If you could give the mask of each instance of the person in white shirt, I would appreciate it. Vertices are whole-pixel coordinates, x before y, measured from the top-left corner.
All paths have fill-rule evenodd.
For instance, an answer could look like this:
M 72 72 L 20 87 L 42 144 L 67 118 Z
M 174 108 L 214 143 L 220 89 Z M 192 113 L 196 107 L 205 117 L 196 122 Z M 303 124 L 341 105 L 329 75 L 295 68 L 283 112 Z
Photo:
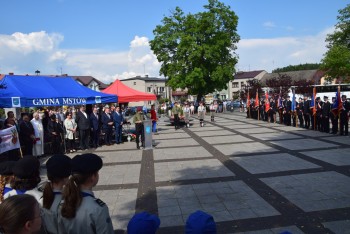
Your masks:
M 36 112 L 33 114 L 33 118 L 30 122 L 32 123 L 34 129 L 35 141 L 32 152 L 33 152 L 33 156 L 41 157 L 44 153 L 44 130 L 43 125 L 38 112 Z
M 200 102 L 200 105 L 198 107 L 198 117 L 200 121 L 200 126 L 203 127 L 204 125 L 204 119 L 206 111 L 206 109 L 204 105 L 203 106 L 203 102 Z

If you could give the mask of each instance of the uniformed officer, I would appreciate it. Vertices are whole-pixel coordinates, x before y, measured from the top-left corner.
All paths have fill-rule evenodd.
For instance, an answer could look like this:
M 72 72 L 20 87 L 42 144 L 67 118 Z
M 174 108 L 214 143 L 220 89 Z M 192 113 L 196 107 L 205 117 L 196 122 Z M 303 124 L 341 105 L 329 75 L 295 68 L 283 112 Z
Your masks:
M 310 101 L 308 98 L 309 97 L 305 95 L 304 98 L 303 107 L 302 112 L 303 110 L 303 114 L 305 125 L 303 126 L 307 129 L 309 129 L 310 125 L 311 118 Z
M 347 96 L 346 95 L 342 95 L 342 107 L 340 110 L 340 135 L 344 135 L 347 136 L 348 134 L 348 120 L 350 108 L 350 104 L 347 100 Z
M 69 177 L 71 174 L 71 158 L 65 155 L 58 154 L 52 156 L 46 163 L 48 181 L 45 186 L 43 194 L 43 217 L 45 228 L 48 233 L 58 233 L 57 218 L 59 208 L 62 198 L 62 191 L 64 186 L 67 182 Z
M 80 233 L 89 234 L 104 233 L 102 234 L 114 233 L 113 227 L 108 208 L 104 202 L 99 199 L 95 198 L 92 189 L 98 183 L 99 177 L 99 171 L 102 167 L 103 162 L 101 158 L 94 154 L 82 154 L 74 157 L 71 162 L 72 166 L 72 174 L 63 190 L 63 200 L 58 218 L 58 223 L 59 233 L 64 233 L 73 234 Z
M 304 125 L 303 112 L 304 104 L 303 100 L 300 96 L 298 104 L 296 108 L 297 109 L 297 113 L 301 129 L 302 128 L 304 127 Z
M 331 134 L 337 134 L 338 130 L 338 106 L 334 107 L 336 99 L 336 97 L 332 97 L 332 111 L 330 113 L 330 117 L 332 124 L 332 129 Z M 333 108 L 335 109 L 337 110 L 333 110 Z
M 322 127 L 324 132 L 329 133 L 330 129 L 330 125 L 329 120 L 331 109 L 331 105 L 329 101 L 327 96 L 324 96 L 324 101 L 322 105 Z
M 14 161 L 5 161 L 0 163 L 0 204 L 3 200 L 3 195 L 12 189 L 10 185 L 11 179 L 12 181 L 13 174 L 12 170 L 16 162 Z
M 291 109 L 292 103 L 290 99 L 290 96 L 287 96 L 287 98 L 284 103 L 284 118 L 283 118 L 285 121 L 285 125 L 290 126 L 291 126 Z
M 172 116 L 174 116 L 174 122 L 175 130 L 179 129 L 180 125 L 179 127 L 179 121 L 180 121 L 179 117 L 181 113 L 181 108 L 178 103 L 176 100 L 172 109 Z
M 41 206 L 42 204 L 42 190 L 39 184 L 41 180 L 40 177 L 40 163 L 36 156 L 25 156 L 17 161 L 13 167 L 13 173 L 14 177 L 11 183 L 11 190 L 8 190 L 5 194 L 5 190 L 3 195 L 4 199 L 19 194 L 29 194 L 35 197 Z
M 137 113 L 134 115 L 133 120 L 133 121 L 135 125 L 136 137 L 136 141 L 137 149 L 140 149 L 139 143 L 139 139 L 141 135 L 141 143 L 143 148 L 144 146 L 144 127 L 143 123 L 144 117 L 141 106 L 137 108 Z

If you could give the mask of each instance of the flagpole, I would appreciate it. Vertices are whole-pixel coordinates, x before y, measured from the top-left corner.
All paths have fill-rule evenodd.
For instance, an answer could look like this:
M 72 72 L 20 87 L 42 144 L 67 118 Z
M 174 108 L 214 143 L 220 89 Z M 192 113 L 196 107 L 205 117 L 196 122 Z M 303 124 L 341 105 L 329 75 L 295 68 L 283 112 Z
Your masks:
M 341 99 L 340 86 L 338 86 L 338 95 L 337 93 L 338 98 L 337 96 L 338 102 L 338 130 L 340 135 L 341 130 L 340 129 L 341 125 L 340 121 L 341 123 L 340 118 L 340 111 L 341 113 L 339 106 L 340 108 L 340 104 L 342 101 Z

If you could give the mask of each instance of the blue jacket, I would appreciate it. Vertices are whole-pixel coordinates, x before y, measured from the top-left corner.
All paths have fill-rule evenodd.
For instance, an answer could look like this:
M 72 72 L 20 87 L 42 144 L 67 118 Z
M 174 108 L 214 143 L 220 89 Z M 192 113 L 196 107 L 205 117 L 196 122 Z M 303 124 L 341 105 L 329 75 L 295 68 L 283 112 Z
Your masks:
M 114 124 L 119 126 L 120 125 L 123 123 L 124 119 L 122 113 L 114 113 L 113 118 Z
M 93 130 L 98 130 L 100 126 L 99 127 L 100 123 L 99 125 L 100 120 L 99 122 L 99 116 L 97 119 L 94 113 L 91 113 L 90 116 L 90 121 L 91 125 L 90 123 L 91 128 L 93 128 Z

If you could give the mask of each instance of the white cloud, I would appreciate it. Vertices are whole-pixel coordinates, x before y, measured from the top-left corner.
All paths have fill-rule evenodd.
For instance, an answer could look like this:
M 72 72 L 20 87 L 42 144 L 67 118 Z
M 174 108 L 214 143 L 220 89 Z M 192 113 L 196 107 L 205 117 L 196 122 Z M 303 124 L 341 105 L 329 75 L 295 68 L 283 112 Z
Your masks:
M 334 28 L 329 28 L 315 35 L 313 35 L 302 37 L 287 37 L 267 39 L 242 39 L 238 44 L 237 52 L 239 56 L 239 61 L 237 68 L 242 71 L 255 70 L 265 70 L 270 72 L 274 69 L 290 65 L 296 65 L 306 63 L 319 63 L 327 49 L 325 39 L 327 34 L 332 32 Z
M 275 23 L 271 21 L 268 21 L 263 23 L 263 27 L 270 29 L 275 28 L 276 27 Z
M 155 56 L 150 49 L 148 37 L 136 36 L 130 43 L 129 48 L 123 51 L 108 51 L 96 49 L 75 49 L 65 50 L 60 48 L 60 44 L 64 39 L 63 35 L 57 34 L 50 34 L 46 32 L 33 32 L 28 34 L 20 33 L 15 33 L 11 35 L 0 35 L 0 73 L 33 74 L 35 70 L 39 69 L 41 73 L 51 75 L 63 73 L 70 75 L 90 75 L 95 77 L 106 83 L 110 83 L 117 78 L 122 79 L 132 77 L 138 75 L 147 75 L 158 77 L 159 73 L 160 65 Z M 316 35 L 311 35 L 304 37 L 288 37 L 264 39 L 242 39 L 238 44 L 237 52 L 239 56 L 239 61 L 237 68 L 244 71 L 253 70 L 265 70 L 269 72 L 275 68 L 304 63 L 319 63 L 326 51 L 325 40 L 327 34 L 333 32 L 334 28 L 329 28 Z

